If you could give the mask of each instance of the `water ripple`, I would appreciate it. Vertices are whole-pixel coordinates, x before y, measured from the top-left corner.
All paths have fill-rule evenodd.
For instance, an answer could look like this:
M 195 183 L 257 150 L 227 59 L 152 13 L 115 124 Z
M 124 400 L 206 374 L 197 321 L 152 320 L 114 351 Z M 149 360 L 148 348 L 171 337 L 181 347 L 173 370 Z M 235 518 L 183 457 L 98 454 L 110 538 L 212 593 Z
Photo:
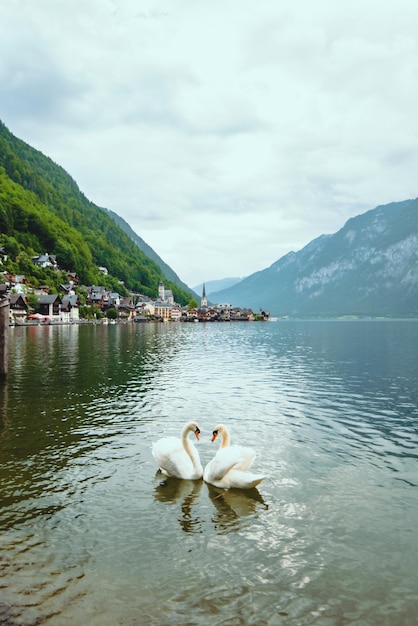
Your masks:
M 18 328 L 10 347 L 10 378 L 2 389 L 0 406 L 1 590 L 0 618 L 4 623 L 109 626 L 224 623 L 266 625 L 365 623 L 371 626 L 414 625 L 418 606 L 416 565 L 418 498 L 416 467 L 418 443 L 418 392 L 416 388 L 418 324 L 285 323 L 278 324 L 136 325 L 25 331 Z M 198 481 L 165 480 L 157 471 L 151 453 L 151 442 L 163 435 L 179 435 L 182 425 L 191 418 L 199 420 L 202 434 L 198 447 L 204 465 L 211 459 L 218 445 L 210 443 L 212 428 L 221 421 L 230 426 L 232 442 L 253 446 L 257 453 L 254 467 L 268 476 L 256 491 L 221 491 Z

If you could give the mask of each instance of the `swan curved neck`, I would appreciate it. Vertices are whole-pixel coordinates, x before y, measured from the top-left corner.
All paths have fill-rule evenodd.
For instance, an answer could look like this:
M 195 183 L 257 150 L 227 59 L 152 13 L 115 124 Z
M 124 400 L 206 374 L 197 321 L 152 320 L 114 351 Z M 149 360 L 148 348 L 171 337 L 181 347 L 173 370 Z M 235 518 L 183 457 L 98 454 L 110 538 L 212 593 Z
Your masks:
M 226 428 L 223 428 L 219 429 L 220 434 L 222 437 L 222 441 L 220 447 L 223 448 L 228 447 L 230 444 L 230 436 L 229 432 Z
M 182 433 L 182 443 L 184 448 L 186 452 L 190 458 L 194 467 L 196 468 L 198 467 L 198 463 L 192 448 L 191 442 L 188 436 L 190 432 L 192 432 L 189 428 L 185 428 Z

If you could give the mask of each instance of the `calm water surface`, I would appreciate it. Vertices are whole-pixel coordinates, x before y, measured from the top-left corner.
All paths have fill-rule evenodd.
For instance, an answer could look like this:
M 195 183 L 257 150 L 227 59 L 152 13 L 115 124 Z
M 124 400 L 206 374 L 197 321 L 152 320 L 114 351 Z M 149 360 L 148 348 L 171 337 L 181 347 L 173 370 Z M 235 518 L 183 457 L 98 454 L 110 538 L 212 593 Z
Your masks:
M 296 322 L 35 327 L 10 329 L 8 381 L 0 386 L 0 623 L 10 625 L 92 626 L 181 625 L 341 625 L 412 626 L 418 622 L 418 321 L 365 322 Z M 203 435 L 198 447 L 204 465 L 216 451 L 209 435 L 219 421 L 229 425 L 233 442 L 252 445 L 258 452 L 255 468 L 269 475 L 257 490 L 223 492 L 200 482 L 165 480 L 156 471 L 151 453 L 151 442 L 166 434 L 178 435 L 186 420 L 198 419 Z

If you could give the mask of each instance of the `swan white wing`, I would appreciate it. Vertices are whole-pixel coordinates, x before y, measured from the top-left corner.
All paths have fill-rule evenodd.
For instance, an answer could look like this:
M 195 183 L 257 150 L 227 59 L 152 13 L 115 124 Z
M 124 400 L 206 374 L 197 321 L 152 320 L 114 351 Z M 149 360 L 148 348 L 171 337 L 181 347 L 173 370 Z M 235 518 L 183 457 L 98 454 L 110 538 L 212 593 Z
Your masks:
M 165 437 L 152 444 L 152 453 L 161 472 L 167 476 L 177 476 L 179 464 L 181 465 L 188 460 L 181 441 L 180 439 L 173 437 Z M 183 454 L 187 458 L 183 460 Z
M 256 474 L 252 472 L 231 469 L 224 477 L 220 482 L 221 483 L 217 485 L 226 489 L 231 488 L 247 489 L 256 487 L 260 483 L 265 479 L 265 476 L 261 474 Z
M 209 462 L 205 469 L 204 475 L 204 479 L 214 485 L 213 480 L 218 481 L 225 477 L 226 474 L 233 469 L 244 471 L 250 468 L 254 461 L 256 454 L 251 448 L 247 448 L 243 446 L 236 445 L 224 448 L 219 448 L 213 459 Z
M 203 477 L 205 481 L 217 487 L 226 489 L 233 488 L 246 489 L 253 488 L 265 479 L 265 475 L 247 471 L 253 464 L 256 454 L 253 449 L 237 445 L 224 448 L 220 448 L 212 459 L 205 468 Z
M 256 452 L 251 448 L 239 445 L 233 445 L 228 449 L 233 450 L 233 454 L 235 458 L 235 462 L 233 466 L 235 468 L 243 471 L 247 470 L 252 466 L 254 461 L 256 457 Z
M 194 445 L 190 442 L 191 453 L 196 460 L 197 470 L 194 466 L 191 459 L 184 448 L 181 440 L 175 437 L 165 437 L 152 444 L 152 453 L 156 461 L 158 466 L 163 474 L 169 477 L 175 477 L 185 479 L 196 479 L 202 477 L 199 454 Z
M 155 442 L 152 443 L 152 453 L 157 462 L 159 458 L 165 458 L 168 454 L 173 454 L 179 451 L 184 451 L 182 443 L 180 439 L 175 437 L 165 437 Z
M 265 479 L 265 475 L 257 474 L 251 472 L 232 469 L 219 479 L 209 475 L 204 479 L 214 486 L 225 489 L 233 488 L 242 489 L 249 489 L 255 487 Z

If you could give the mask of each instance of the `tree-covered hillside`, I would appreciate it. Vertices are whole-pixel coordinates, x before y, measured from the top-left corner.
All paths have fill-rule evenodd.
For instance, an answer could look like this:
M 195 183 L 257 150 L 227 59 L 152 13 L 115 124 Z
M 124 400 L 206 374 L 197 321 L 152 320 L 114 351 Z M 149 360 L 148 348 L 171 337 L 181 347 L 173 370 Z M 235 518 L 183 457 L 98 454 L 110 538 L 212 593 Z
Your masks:
M 123 231 L 135 244 L 143 253 L 157 264 L 167 279 L 188 293 L 190 292 L 193 297 L 197 297 L 197 294 L 186 285 L 178 276 L 140 236 L 133 231 L 131 227 L 121 216 L 110 210 L 106 209 L 109 215 Z
M 37 277 L 31 262 L 32 257 L 46 252 L 56 256 L 59 267 L 77 274 L 83 284 L 99 284 L 121 291 L 121 281 L 128 290 L 140 292 L 150 296 L 156 296 L 158 283 L 162 279 L 180 304 L 188 303 L 191 293 L 168 280 L 159 266 L 142 252 L 134 242 L 111 218 L 107 211 L 93 204 L 80 191 L 74 180 L 59 166 L 46 156 L 12 135 L 0 120 L 0 245 L 5 248 L 12 266 L 5 269 L 31 276 L 35 283 L 40 280 L 45 281 L 45 274 Z M 110 274 L 105 277 L 99 271 L 98 266 L 105 266 Z

